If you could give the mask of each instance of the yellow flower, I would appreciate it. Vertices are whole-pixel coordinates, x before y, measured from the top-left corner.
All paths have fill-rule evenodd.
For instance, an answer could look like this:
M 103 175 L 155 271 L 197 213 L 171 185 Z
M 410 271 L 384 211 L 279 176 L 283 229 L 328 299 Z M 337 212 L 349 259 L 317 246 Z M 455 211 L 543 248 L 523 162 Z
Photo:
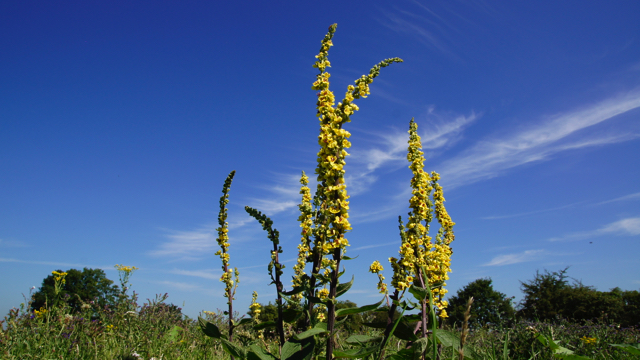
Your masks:
M 325 288 L 318 290 L 318 297 L 323 300 L 327 298 L 329 295 L 329 290 Z
M 376 274 L 384 270 L 382 266 L 378 260 L 375 260 L 371 265 L 369 271 L 372 273 Z

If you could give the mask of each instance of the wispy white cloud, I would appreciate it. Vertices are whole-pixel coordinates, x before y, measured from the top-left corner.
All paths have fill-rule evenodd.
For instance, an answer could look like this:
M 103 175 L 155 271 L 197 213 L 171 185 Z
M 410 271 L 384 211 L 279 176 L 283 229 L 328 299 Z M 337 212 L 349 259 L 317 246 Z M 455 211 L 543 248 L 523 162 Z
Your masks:
M 373 248 L 382 247 L 388 246 L 395 245 L 399 246 L 400 244 L 399 240 L 394 242 L 390 242 L 379 244 L 377 244 L 362 246 L 351 249 L 349 250 L 361 250 Z
M 30 245 L 24 242 L 20 241 L 12 240 L 0 239 L 0 247 L 7 248 L 17 248 L 30 247 Z
M 623 196 L 609 200 L 603 201 L 596 204 L 594 205 L 601 205 L 616 202 L 626 201 L 633 200 L 640 200 L 640 192 L 636 192 L 638 193 L 635 193 Z
M 506 215 L 500 215 L 481 217 L 481 219 L 488 220 L 495 220 L 511 218 L 520 217 L 562 210 L 575 207 L 580 205 L 583 206 L 598 206 L 610 203 L 625 201 L 640 200 L 640 192 L 634 193 L 608 200 L 594 203 L 579 202 L 556 207 L 545 209 L 536 210 L 532 211 L 519 213 Z
M 212 226 L 207 226 L 196 230 L 188 231 L 171 231 L 166 236 L 169 240 L 161 244 L 158 249 L 148 252 L 153 256 L 168 256 L 185 260 L 194 259 L 199 259 L 202 254 L 211 253 L 218 246 L 216 240 L 217 237 L 216 228 Z
M 152 283 L 157 284 L 164 285 L 183 291 L 188 291 L 192 292 L 197 291 L 199 292 L 204 291 L 210 292 L 210 289 L 204 287 L 200 285 L 184 283 L 184 282 L 162 281 L 152 281 Z
M 449 39 L 448 31 L 452 30 L 451 24 L 429 8 L 416 2 L 424 12 L 400 10 L 394 12 L 384 11 L 384 19 L 378 19 L 381 24 L 396 32 L 408 34 L 414 37 L 428 48 L 435 50 L 452 58 L 459 61 L 460 59 L 451 49 L 451 42 Z
M 623 236 L 631 236 L 640 235 L 640 217 L 633 217 L 631 218 L 627 218 L 608 224 L 598 229 L 591 231 L 576 232 L 562 237 L 555 237 L 548 240 L 550 241 L 574 241 L 586 239 L 609 234 Z
M 494 257 L 491 261 L 482 266 L 501 266 L 514 264 L 519 263 L 532 261 L 536 260 L 540 258 L 544 255 L 544 250 L 539 249 L 537 250 L 527 250 L 523 252 L 519 253 L 505 254 Z
M 191 270 L 174 269 L 167 272 L 174 274 L 201 278 L 215 280 L 219 280 L 220 276 L 222 275 L 222 271 L 217 269 Z
M 26 260 L 10 258 L 0 258 L 0 262 L 22 263 L 25 264 L 38 265 L 53 266 L 63 268 L 82 268 L 86 267 L 89 268 L 107 270 L 111 270 L 115 271 L 113 265 L 101 266 L 90 265 L 88 264 L 72 263 L 58 262 L 44 261 Z
M 609 120 L 619 115 L 640 107 L 640 92 L 636 90 L 632 92 L 612 97 L 601 102 L 543 120 L 536 125 L 525 130 L 499 138 L 490 139 L 480 142 L 465 151 L 460 155 L 448 160 L 442 165 L 441 172 L 443 180 L 449 188 L 455 187 L 498 176 L 508 169 L 532 162 L 547 160 L 553 155 L 563 151 L 616 143 L 638 138 L 640 134 L 623 130 L 615 132 L 594 132 L 585 136 L 579 137 L 581 131 L 585 129 Z
M 408 134 L 406 129 L 394 129 L 384 133 L 373 133 L 374 146 L 364 150 L 354 149 L 348 162 L 347 182 L 350 194 L 355 195 L 365 192 L 377 181 L 378 177 L 375 172 L 382 168 L 387 168 L 393 170 L 406 166 L 407 162 L 406 158 Z M 434 106 L 430 106 L 424 115 L 415 121 L 420 125 L 418 129 L 426 158 L 433 156 L 436 152 L 448 147 L 460 140 L 462 131 L 481 116 L 472 111 L 469 115 L 465 115 L 436 111 Z
M 575 203 L 561 206 L 547 209 L 536 210 L 532 211 L 513 214 L 505 215 L 501 215 L 481 217 L 481 219 L 486 220 L 496 220 L 512 218 L 521 217 L 525 216 L 538 214 L 571 208 L 584 203 L 582 202 L 578 202 L 580 203 Z

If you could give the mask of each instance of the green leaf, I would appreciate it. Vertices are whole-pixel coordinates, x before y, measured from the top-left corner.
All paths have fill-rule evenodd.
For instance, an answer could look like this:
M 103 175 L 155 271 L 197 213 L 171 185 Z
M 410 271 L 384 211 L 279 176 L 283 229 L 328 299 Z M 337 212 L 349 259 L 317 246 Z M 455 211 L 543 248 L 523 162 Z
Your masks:
M 610 346 L 619 348 L 625 351 L 635 355 L 640 355 L 640 344 L 610 344 Z
M 255 344 L 250 346 L 250 349 L 247 354 L 247 359 L 250 360 L 278 360 L 278 358 L 270 353 L 265 349 L 264 349 L 258 345 Z
M 402 317 L 402 321 L 409 322 L 414 322 L 421 321 L 422 317 L 420 314 L 407 314 L 409 315 L 405 315 Z
M 176 342 L 178 338 L 181 331 L 183 331 L 183 329 L 179 326 L 175 325 L 170 331 L 166 333 L 165 337 L 167 337 L 170 341 L 175 342 Z
M 251 318 L 243 318 L 239 320 L 241 321 L 236 322 L 234 321 L 233 323 L 234 327 L 240 326 L 245 324 L 253 322 L 253 319 Z
M 457 351 L 460 347 L 460 339 L 456 332 L 440 329 L 439 328 L 435 335 L 439 343 L 445 347 L 452 348 Z M 480 357 L 472 346 L 467 343 L 463 348 L 463 354 L 466 359 L 479 359 Z
M 384 301 L 384 297 L 380 302 L 373 304 L 360 307 L 343 309 L 340 309 L 335 312 L 336 317 L 347 315 L 360 313 L 377 309 L 382 303 Z
M 352 280 L 350 282 L 346 283 L 342 283 L 337 286 L 336 291 L 336 295 L 335 297 L 337 298 L 344 294 L 352 287 L 354 280 L 354 276 L 352 276 Z
M 210 322 L 200 317 L 199 316 L 198 321 L 200 326 L 204 334 L 208 336 L 213 338 L 220 339 L 224 337 L 221 333 L 217 326 Z
M 365 347 L 354 349 L 338 350 L 334 350 L 333 355 L 336 358 L 363 358 L 377 351 L 379 346 L 372 346 L 370 347 Z
M 291 291 L 285 292 L 281 292 L 282 295 L 288 296 L 297 294 L 302 292 L 306 289 L 303 287 L 294 287 Z
M 358 256 L 351 258 L 353 257 L 343 256 L 342 255 L 342 259 L 345 260 L 353 260 L 359 257 L 359 254 Z
M 401 321 L 396 327 L 396 328 L 392 335 L 402 340 L 411 341 L 415 341 L 419 338 L 414 334 L 414 326 L 411 324 Z
M 301 340 L 291 339 L 284 344 L 282 348 L 281 355 L 281 360 L 310 360 L 312 356 L 315 345 L 315 341 L 313 337 L 311 337 Z
M 409 288 L 409 292 L 419 301 L 421 302 L 428 298 L 429 294 L 427 289 L 413 285 L 412 284 Z
M 410 349 L 403 349 L 391 355 L 386 358 L 386 359 L 393 360 L 409 360 L 413 359 L 413 351 Z
M 316 304 L 323 304 L 327 305 L 329 303 L 329 299 L 323 300 L 317 297 L 313 296 L 307 296 L 307 299 L 311 302 L 315 303 Z
M 319 322 L 314 325 L 314 328 L 318 328 L 322 329 L 327 330 L 328 325 L 326 324 L 328 323 L 323 322 Z
M 376 322 L 374 323 L 363 323 L 363 325 L 369 327 L 379 329 L 385 329 L 387 325 L 387 323 L 385 322 Z
M 260 330 L 276 326 L 276 322 L 274 321 L 268 321 L 257 324 L 253 326 L 254 330 Z
M 232 356 L 237 359 L 244 359 L 246 356 L 245 350 L 242 348 L 223 338 L 221 338 L 222 346 L 225 351 Z
M 429 339 L 430 338 L 421 338 L 413 342 L 411 349 L 413 352 L 412 356 L 413 360 L 417 360 L 421 358 L 423 353 L 428 349 L 430 344 Z
M 378 336 L 379 337 L 368 336 L 370 335 L 363 335 L 355 334 L 344 340 L 349 344 L 361 344 L 374 341 L 378 341 L 382 340 L 382 337 Z
M 291 323 L 296 321 L 299 318 L 303 311 L 301 309 L 289 308 L 288 308 L 283 310 L 283 321 L 287 323 Z
M 294 335 L 293 338 L 294 339 L 298 340 L 302 340 L 315 335 L 328 332 L 326 331 L 328 330 L 317 327 L 315 327 L 298 334 Z

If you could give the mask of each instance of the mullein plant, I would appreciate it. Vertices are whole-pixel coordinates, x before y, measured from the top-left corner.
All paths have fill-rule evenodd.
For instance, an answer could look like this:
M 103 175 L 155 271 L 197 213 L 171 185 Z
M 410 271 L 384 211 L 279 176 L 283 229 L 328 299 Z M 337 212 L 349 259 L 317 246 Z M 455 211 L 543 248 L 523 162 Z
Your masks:
M 239 281 L 239 273 L 237 268 L 232 269 L 229 264 L 229 247 L 228 224 L 227 220 L 228 212 L 226 206 L 229 202 L 229 192 L 232 181 L 236 171 L 231 171 L 224 183 L 221 197 L 219 203 L 220 209 L 218 219 L 219 226 L 217 229 L 218 235 L 217 242 L 221 249 L 214 254 L 219 256 L 222 262 L 222 269 L 223 273 L 220 279 L 225 285 L 224 295 L 228 300 L 228 337 L 229 341 L 233 341 L 233 332 L 234 328 L 233 315 L 233 302 L 235 294 Z
M 405 292 L 409 290 L 420 301 L 421 313 L 420 326 L 423 338 L 427 336 L 427 317 L 429 313 L 436 313 L 442 319 L 447 317 L 446 308 L 448 304 L 443 298 L 448 290 L 444 289 L 450 268 L 452 251 L 450 245 L 454 238 L 453 228 L 455 224 L 446 211 L 442 187 L 438 184 L 439 176 L 436 172 L 428 173 L 424 171 L 424 161 L 421 140 L 417 132 L 417 125 L 412 118 L 410 122 L 407 160 L 413 175 L 411 181 L 412 195 L 409 201 L 410 210 L 406 225 L 399 219 L 401 243 L 398 258 L 394 257 L 389 258 L 393 273 L 391 284 L 395 291 L 388 297 L 392 299 L 388 312 L 388 321 L 386 325 L 383 342 L 387 341 L 395 325 L 393 317 Z M 381 272 L 383 268 L 377 259 L 370 267 L 369 271 L 379 276 L 378 288 L 382 294 L 387 294 L 387 287 Z M 428 234 L 434 213 L 440 225 L 435 241 Z
M 314 202 L 316 206 L 313 232 L 314 246 L 312 250 L 311 291 L 314 287 L 314 280 L 322 269 L 325 273 L 324 281 L 330 286 L 317 292 L 327 298 L 323 302 L 327 308 L 327 330 L 329 334 L 326 349 L 327 359 L 331 359 L 335 345 L 334 332 L 336 315 L 335 308 L 339 278 L 340 263 L 349 244 L 345 235 L 351 228 L 349 221 L 349 203 L 345 180 L 345 160 L 348 155 L 347 150 L 351 145 L 349 141 L 350 133 L 342 126 L 351 121 L 350 116 L 359 109 L 354 100 L 365 98 L 370 94 L 369 86 L 380 73 L 380 69 L 402 60 L 398 58 L 386 59 L 374 66 L 367 75 L 363 75 L 355 81 L 355 85 L 349 85 L 342 101 L 335 105 L 335 97 L 329 86 L 329 74 L 326 69 L 330 66 L 328 54 L 337 25 L 333 24 L 322 42 L 314 65 L 319 71 L 311 89 L 317 90 L 317 116 L 320 122 L 320 132 L 318 139 L 320 149 L 317 155 L 317 187 Z M 313 293 L 309 297 L 309 309 L 313 309 Z
M 283 265 L 279 263 L 278 256 L 282 251 L 278 244 L 278 232 L 272 228 L 272 221 L 257 210 L 246 207 L 247 212 L 261 223 L 274 245 L 269 271 L 278 293 L 278 324 L 261 323 L 254 326 L 256 330 L 275 325 L 279 333 L 282 359 L 297 357 L 306 358 L 313 353 L 320 354 L 315 347 L 315 335 L 326 334 L 326 346 L 324 356 L 329 360 L 333 359 L 335 355 L 341 357 L 353 357 L 335 350 L 336 317 L 364 312 L 376 309 L 382 302 L 357 308 L 336 310 L 337 297 L 344 295 L 354 281 L 340 284 L 339 279 L 343 272 L 339 271 L 342 260 L 350 260 L 344 255 L 349 244 L 345 234 L 352 229 L 349 220 L 349 200 L 345 180 L 346 151 L 351 145 L 349 141 L 350 133 L 342 127 L 359 108 L 353 101 L 367 97 L 370 93 L 369 86 L 379 74 L 381 69 L 402 60 L 398 58 L 386 59 L 375 65 L 368 73 L 355 80 L 354 85 L 349 85 L 342 101 L 336 104 L 333 92 L 329 89 L 328 54 L 337 25 L 333 23 L 322 41 L 319 53 L 313 66 L 319 70 L 311 89 L 317 91 L 317 116 L 320 123 L 320 133 L 318 137 L 320 148 L 317 154 L 317 187 L 312 199 L 308 176 L 303 173 L 301 179 L 302 202 L 299 206 L 302 232 L 301 243 L 298 247 L 298 260 L 294 267 L 293 290 L 284 292 L 281 278 Z M 221 199 L 220 225 L 218 242 L 223 249 L 217 253 L 222 258 L 224 275 L 221 279 L 226 285 L 225 296 L 229 298 L 229 317 L 232 313 L 231 305 L 235 289 L 228 263 L 228 249 L 225 205 L 228 201 L 227 194 L 233 175 L 233 171 L 226 182 L 223 191 L 225 195 Z M 224 337 L 214 325 L 200 318 L 200 324 L 206 335 L 220 339 L 223 347 L 233 357 L 244 357 L 251 353 L 261 358 L 272 358 L 272 355 L 253 345 L 247 350 L 230 343 L 234 323 L 229 319 L 229 337 Z M 302 316 L 308 329 L 286 341 L 283 335 L 283 321 L 294 322 Z M 303 312 L 299 312 L 294 307 L 283 309 L 283 299 L 292 302 L 306 301 Z M 311 264 L 310 275 L 305 270 L 307 263 Z

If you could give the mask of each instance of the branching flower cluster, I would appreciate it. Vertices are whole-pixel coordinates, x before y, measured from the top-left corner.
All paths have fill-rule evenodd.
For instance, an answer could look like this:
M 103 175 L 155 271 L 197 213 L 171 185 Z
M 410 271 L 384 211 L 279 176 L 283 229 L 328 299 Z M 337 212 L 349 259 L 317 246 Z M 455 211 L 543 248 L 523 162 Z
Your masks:
M 452 253 L 450 245 L 454 239 L 453 228 L 454 223 L 448 214 L 444 206 L 444 198 L 442 188 L 438 183 L 439 175 L 434 172 L 430 174 L 424 171 L 424 159 L 422 148 L 421 139 L 417 132 L 417 125 L 412 118 L 410 123 L 407 159 L 410 163 L 409 167 L 413 175 L 411 180 L 412 194 L 409 203 L 410 211 L 406 227 L 399 218 L 400 228 L 401 244 L 399 252 L 400 258 L 390 257 L 389 260 L 394 272 L 391 284 L 396 290 L 396 296 L 421 278 L 423 266 L 426 271 L 425 275 L 433 294 L 434 302 L 441 318 L 447 317 L 446 309 L 447 303 L 443 298 L 447 291 L 444 287 L 448 278 L 451 262 L 450 258 Z M 428 235 L 430 223 L 433 219 L 433 213 L 441 226 L 434 244 L 432 237 Z M 376 261 L 371 266 L 370 271 L 381 276 L 377 270 Z M 381 278 L 378 287 L 384 286 Z

